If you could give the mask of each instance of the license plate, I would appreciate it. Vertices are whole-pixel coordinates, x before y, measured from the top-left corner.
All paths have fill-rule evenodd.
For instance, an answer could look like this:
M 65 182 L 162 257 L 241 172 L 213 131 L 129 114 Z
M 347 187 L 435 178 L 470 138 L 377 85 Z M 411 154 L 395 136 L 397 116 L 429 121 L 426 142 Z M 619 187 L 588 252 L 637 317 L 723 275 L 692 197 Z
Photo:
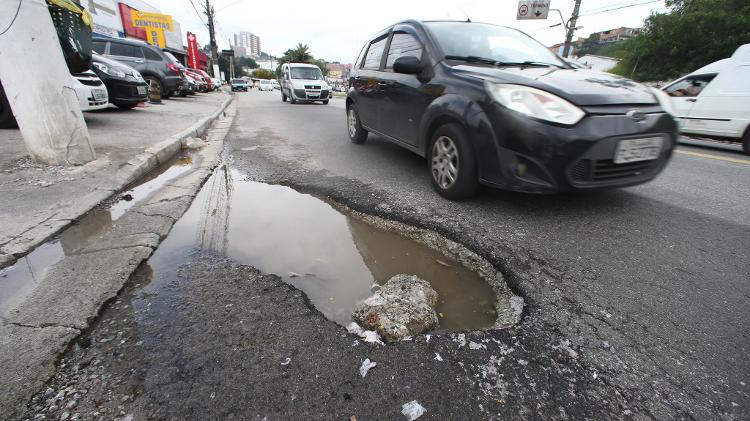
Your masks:
M 621 140 L 618 144 L 614 158 L 614 163 L 619 164 L 642 161 L 657 159 L 661 151 L 663 141 L 663 137 L 649 137 L 647 138 L 629 139 Z
M 106 91 L 102 89 L 92 89 L 92 93 L 95 100 L 98 100 L 106 98 Z
M 147 91 L 146 86 L 137 86 L 137 93 L 140 95 L 146 95 L 147 93 Z

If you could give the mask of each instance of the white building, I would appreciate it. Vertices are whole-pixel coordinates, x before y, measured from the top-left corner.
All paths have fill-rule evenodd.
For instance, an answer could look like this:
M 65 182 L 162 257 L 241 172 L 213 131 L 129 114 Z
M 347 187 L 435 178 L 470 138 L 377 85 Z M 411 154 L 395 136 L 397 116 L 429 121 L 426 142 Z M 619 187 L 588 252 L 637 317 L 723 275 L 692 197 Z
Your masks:
M 237 46 L 244 47 L 251 57 L 256 57 L 260 56 L 261 48 L 260 40 L 259 36 L 249 32 L 242 31 L 237 34 L 234 34 L 234 45 Z

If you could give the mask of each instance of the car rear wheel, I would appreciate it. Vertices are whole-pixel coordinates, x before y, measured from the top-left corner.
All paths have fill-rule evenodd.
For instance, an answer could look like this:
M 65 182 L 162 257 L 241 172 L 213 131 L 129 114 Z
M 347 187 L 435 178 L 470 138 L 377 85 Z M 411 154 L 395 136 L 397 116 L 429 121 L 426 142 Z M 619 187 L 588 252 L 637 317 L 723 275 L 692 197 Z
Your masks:
M 361 126 L 360 121 L 358 114 L 354 105 L 350 105 L 347 109 L 347 127 L 349 136 L 352 143 L 358 144 L 362 144 L 367 140 L 368 132 Z
M 291 104 L 296 104 L 297 102 L 297 101 L 294 97 L 294 96 L 290 89 L 289 99 Z
M 324 100 L 321 102 L 325 105 L 327 105 L 329 102 L 329 100 Z
M 451 200 L 458 200 L 470 197 L 475 194 L 479 186 L 477 169 L 475 156 L 462 127 L 454 122 L 440 127 L 433 133 L 428 158 L 428 163 L 433 186 L 440 195 Z

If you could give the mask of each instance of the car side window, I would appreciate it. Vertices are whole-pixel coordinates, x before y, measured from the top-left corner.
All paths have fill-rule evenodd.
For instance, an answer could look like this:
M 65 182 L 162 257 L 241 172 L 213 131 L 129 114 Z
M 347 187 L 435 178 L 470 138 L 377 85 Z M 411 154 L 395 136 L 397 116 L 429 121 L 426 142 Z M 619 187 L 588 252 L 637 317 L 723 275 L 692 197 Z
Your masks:
M 678 97 L 697 97 L 707 85 L 713 80 L 716 75 L 701 75 L 688 77 L 678 82 L 673 84 L 665 89 L 665 92 L 671 96 Z
M 121 43 L 111 42 L 110 45 L 110 55 L 138 58 L 143 58 L 143 54 L 140 47 Z
M 365 56 L 362 68 L 365 69 L 375 70 L 379 70 L 383 53 L 387 39 L 387 36 L 383 36 L 381 39 L 376 40 L 371 43 Z
M 92 41 L 92 49 L 98 53 L 101 54 L 105 54 L 106 46 L 106 41 Z
M 163 61 L 162 57 L 158 54 L 149 48 L 146 47 L 142 48 L 142 49 L 146 59 L 156 61 Z
M 413 35 L 403 32 L 395 32 L 390 45 L 386 62 L 385 70 L 392 70 L 393 64 L 398 57 L 413 56 L 421 60 L 423 47 L 419 41 Z

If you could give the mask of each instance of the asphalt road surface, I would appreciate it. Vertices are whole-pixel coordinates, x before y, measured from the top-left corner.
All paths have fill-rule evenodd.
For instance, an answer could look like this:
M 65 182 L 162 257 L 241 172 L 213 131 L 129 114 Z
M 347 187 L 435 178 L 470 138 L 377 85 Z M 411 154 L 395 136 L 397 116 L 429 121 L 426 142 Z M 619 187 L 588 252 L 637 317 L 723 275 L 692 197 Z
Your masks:
M 483 189 L 475 198 L 462 202 L 448 202 L 432 190 L 425 160 L 374 135 L 362 146 L 348 142 L 343 98 L 326 105 L 282 103 L 279 92 L 238 92 L 239 110 L 225 147 L 225 165 L 247 180 L 290 186 L 301 192 L 329 198 L 363 212 L 400 221 L 437 232 L 472 249 L 500 269 L 512 290 L 526 299 L 522 322 L 511 329 L 416 337 L 413 341 L 380 346 L 362 343 L 318 312 L 304 294 L 274 276 L 223 258 L 193 255 L 178 260 L 180 241 L 195 237 L 186 228 L 202 224 L 192 216 L 205 201 L 200 195 L 147 264 L 131 280 L 118 300 L 108 305 L 94 325 L 61 360 L 59 372 L 28 406 L 28 418 L 41 414 L 98 419 L 211 419 L 401 419 L 402 405 L 415 399 L 428 410 L 420 419 L 750 419 L 750 323 L 750 159 L 731 149 L 681 145 L 663 175 L 647 185 L 599 193 L 538 196 Z M 378 363 L 365 378 L 357 372 L 365 357 Z
M 229 142 L 238 167 L 269 182 L 277 182 L 326 195 L 367 212 L 373 212 L 433 229 L 472 248 L 502 269 L 512 288 L 527 299 L 526 323 L 539 324 L 573 344 L 590 370 L 607 374 L 607 384 L 656 418 L 686 416 L 706 419 L 721 416 L 744 418 L 749 416 L 750 348 L 750 214 L 750 158 L 729 149 L 680 145 L 665 173 L 646 185 L 600 193 L 541 196 L 486 190 L 470 201 L 455 203 L 444 200 L 432 191 L 425 160 L 373 135 L 364 145 L 352 145 L 347 138 L 343 98 L 327 104 L 293 105 L 281 102 L 277 92 L 240 94 L 240 112 Z

